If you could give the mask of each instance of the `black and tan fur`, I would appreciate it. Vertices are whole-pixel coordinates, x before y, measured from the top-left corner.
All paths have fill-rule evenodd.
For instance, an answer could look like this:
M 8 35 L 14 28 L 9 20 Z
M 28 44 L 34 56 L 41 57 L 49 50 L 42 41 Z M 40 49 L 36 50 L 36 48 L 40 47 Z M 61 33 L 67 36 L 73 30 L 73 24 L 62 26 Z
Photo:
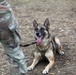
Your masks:
M 35 19 L 33 22 L 33 25 L 35 33 L 35 39 L 36 41 L 38 37 L 43 37 L 41 39 L 41 43 L 39 44 L 36 43 L 36 48 L 34 49 L 36 49 L 34 53 L 34 57 L 33 62 L 31 65 L 31 66 L 28 67 L 28 70 L 33 70 L 36 65 L 42 57 L 46 57 L 48 59 L 49 63 L 45 68 L 42 73 L 45 74 L 47 74 L 50 68 L 52 68 L 52 67 L 54 64 L 54 58 L 55 60 L 54 54 L 57 52 L 62 55 L 63 54 L 65 53 L 61 50 L 61 47 L 62 49 L 61 44 L 58 38 L 54 36 L 51 35 L 49 31 L 50 27 L 50 24 L 48 19 L 46 19 L 43 25 L 43 26 L 38 25 L 38 24 Z

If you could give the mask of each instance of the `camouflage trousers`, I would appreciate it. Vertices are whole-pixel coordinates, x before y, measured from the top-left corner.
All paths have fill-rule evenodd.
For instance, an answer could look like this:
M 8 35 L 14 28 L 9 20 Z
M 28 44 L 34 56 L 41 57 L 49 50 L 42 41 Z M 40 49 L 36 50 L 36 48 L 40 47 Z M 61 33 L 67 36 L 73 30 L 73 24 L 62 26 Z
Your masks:
M 21 49 L 20 48 L 19 44 L 20 42 L 20 35 L 19 37 L 17 30 L 16 32 L 17 28 L 18 25 L 12 12 L 12 9 L 9 4 L 6 0 L 0 0 L 1 3 L 1 1 L 5 1 L 5 2 L 1 4 L 6 5 L 7 5 L 7 6 L 9 9 L 9 11 L 5 11 L 4 8 L 2 12 L 0 8 L 0 41 L 2 44 L 6 54 L 7 54 L 9 58 L 10 68 L 10 75 L 14 75 L 25 74 L 27 73 L 27 67 L 25 61 L 24 55 Z
M 25 62 L 25 58 L 22 58 L 20 57 L 23 56 L 23 53 L 21 51 L 17 51 L 19 52 L 15 52 L 17 53 L 12 55 L 15 55 L 14 58 L 12 58 L 8 55 L 7 54 L 9 63 L 10 71 L 10 75 L 23 75 L 24 74 L 25 75 L 27 72 L 27 67 Z M 22 59 L 18 59 L 15 57 L 19 57 Z M 16 61 L 15 62 L 15 60 L 16 60 Z
M 10 47 L 5 44 L 5 41 L 1 41 L 1 43 L 2 43 L 6 54 L 7 54 L 9 58 L 9 62 L 10 66 L 9 64 L 10 68 L 10 75 L 14 75 L 25 74 L 27 73 L 27 67 L 25 61 L 24 55 L 22 51 L 19 46 L 18 44 L 17 47 L 13 48 Z M 16 33 L 14 33 L 15 39 L 16 42 L 19 43 L 19 38 Z

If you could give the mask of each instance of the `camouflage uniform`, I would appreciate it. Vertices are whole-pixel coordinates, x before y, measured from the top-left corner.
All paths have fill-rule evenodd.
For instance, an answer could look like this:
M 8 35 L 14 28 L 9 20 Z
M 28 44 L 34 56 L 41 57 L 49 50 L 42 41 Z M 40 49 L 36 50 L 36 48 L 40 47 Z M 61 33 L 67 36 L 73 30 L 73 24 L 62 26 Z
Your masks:
M 20 42 L 20 37 L 17 31 L 18 24 L 16 20 L 15 19 L 15 18 L 12 13 L 12 10 L 9 4 L 9 2 L 8 4 L 6 0 L 0 0 L 0 4 L 3 5 L 5 5 L 10 9 L 7 11 L 2 10 L 4 11 L 0 11 L 0 41 L 2 44 L 6 53 L 10 58 L 10 63 L 14 63 L 14 65 L 10 64 L 11 74 L 12 75 L 19 75 L 19 72 L 21 75 L 25 75 L 27 72 L 27 67 L 25 61 L 24 55 L 22 51 L 19 46 Z

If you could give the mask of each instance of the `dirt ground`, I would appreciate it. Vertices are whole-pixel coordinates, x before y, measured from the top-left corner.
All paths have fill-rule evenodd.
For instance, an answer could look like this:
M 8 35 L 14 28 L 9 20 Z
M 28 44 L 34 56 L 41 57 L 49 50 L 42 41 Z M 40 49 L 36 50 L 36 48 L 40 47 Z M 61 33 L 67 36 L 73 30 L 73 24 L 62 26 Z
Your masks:
M 64 49 L 65 55 L 63 56 L 59 56 L 57 55 L 56 59 L 55 63 L 56 62 L 55 66 L 51 69 L 50 68 L 50 73 L 49 71 L 48 75 L 76 75 L 76 0 L 9 0 L 11 4 L 15 14 L 16 18 L 17 18 L 20 25 L 19 29 L 21 36 L 22 40 L 20 41 L 25 44 L 29 42 L 28 41 L 34 40 L 34 34 L 32 22 L 34 19 L 38 21 L 38 23 L 44 24 L 43 23 L 46 18 L 49 18 L 50 24 L 50 33 L 59 37 L 59 39 L 60 39 L 63 46 L 63 51 Z M 0 45 L 0 75 L 9 75 L 9 66 L 8 66 L 9 64 L 6 58 L 6 54 L 5 56 L 4 51 L 2 45 Z M 33 45 L 25 48 L 22 48 L 23 51 L 25 55 L 26 60 L 28 67 L 32 62 L 33 58 L 33 54 L 35 46 Z M 45 67 L 48 63 L 49 62 L 40 62 L 35 68 L 33 71 L 29 71 L 27 75 L 42 75 L 42 72 Z

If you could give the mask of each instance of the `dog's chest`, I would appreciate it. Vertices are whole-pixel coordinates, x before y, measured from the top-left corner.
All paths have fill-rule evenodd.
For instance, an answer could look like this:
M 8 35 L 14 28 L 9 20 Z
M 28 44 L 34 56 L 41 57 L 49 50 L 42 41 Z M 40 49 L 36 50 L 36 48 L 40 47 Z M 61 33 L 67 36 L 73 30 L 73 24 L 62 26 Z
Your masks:
M 41 55 L 41 59 L 45 60 L 47 58 L 45 57 L 46 51 L 42 51 L 40 53 Z
M 41 53 L 41 60 L 43 61 L 47 61 L 47 59 L 45 55 L 46 53 L 46 51 L 39 52 Z
M 47 51 L 44 51 L 40 52 L 42 57 L 44 57 L 46 52 Z

